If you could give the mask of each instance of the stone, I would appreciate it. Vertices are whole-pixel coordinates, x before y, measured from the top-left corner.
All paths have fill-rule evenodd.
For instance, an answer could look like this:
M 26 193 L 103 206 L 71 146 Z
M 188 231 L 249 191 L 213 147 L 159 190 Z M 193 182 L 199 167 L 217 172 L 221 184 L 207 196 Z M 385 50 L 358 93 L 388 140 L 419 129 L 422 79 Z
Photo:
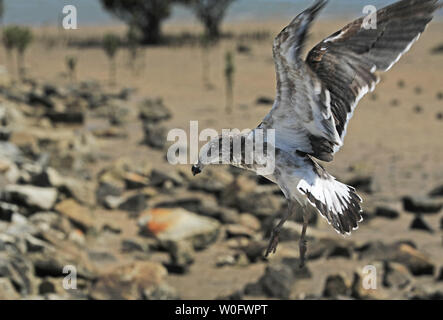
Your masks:
M 172 114 L 170 110 L 164 106 L 162 99 L 157 99 L 153 100 L 149 99 L 145 99 L 139 106 L 139 117 L 145 122 L 155 123 L 167 120 L 171 118 Z
M 147 208 L 147 204 L 146 202 L 147 198 L 146 195 L 142 194 L 135 194 L 122 199 L 118 206 L 119 211 L 120 210 L 127 211 L 133 213 L 137 213 L 141 212 Z
M 110 126 L 112 127 L 94 129 L 92 132 L 95 137 L 105 139 L 123 139 L 128 137 L 128 134 L 125 128 Z
M 373 178 L 370 176 L 355 176 L 355 177 L 347 181 L 346 184 L 351 186 L 355 188 L 360 191 L 370 194 L 374 193 L 374 185 Z
M 248 228 L 242 225 L 232 224 L 230 224 L 225 227 L 226 232 L 226 236 L 228 239 L 231 238 L 244 237 L 249 238 L 253 238 L 254 234 L 251 229 Z
M 425 231 L 431 233 L 435 232 L 434 231 L 421 215 L 416 215 L 411 223 L 410 228 L 412 230 L 418 230 Z
M 72 111 L 60 112 L 54 111 L 50 111 L 45 114 L 46 117 L 50 119 L 51 122 L 57 124 L 61 123 L 66 124 L 75 124 L 79 125 L 83 124 L 85 120 L 85 116 L 83 112 L 79 111 Z
M 89 259 L 92 261 L 94 261 L 104 263 L 110 263 L 115 262 L 118 260 L 117 259 L 114 255 L 109 252 L 103 251 L 89 251 L 88 254 Z
M 146 298 L 146 294 L 150 297 L 155 297 L 154 292 L 161 287 L 167 275 L 167 270 L 161 264 L 147 261 L 137 261 L 125 265 L 119 266 L 99 277 L 92 287 L 90 293 L 91 298 L 97 300 L 134 300 Z
M 9 279 L 12 284 L 17 291 L 21 295 L 28 295 L 32 294 L 36 292 L 35 278 L 34 273 L 34 267 L 31 261 L 23 256 L 17 253 L 13 254 L 8 254 L 5 252 L 0 252 L 0 278 L 4 278 Z M 0 296 L 2 291 L 0 289 Z
M 363 248 L 357 249 L 360 251 L 359 258 L 362 259 L 367 259 L 399 263 L 405 265 L 414 276 L 430 275 L 434 275 L 435 266 L 432 260 L 426 255 L 422 253 L 409 244 L 400 242 L 387 245 L 380 242 L 366 244 Z
M 433 198 L 439 197 L 443 197 L 443 185 L 442 185 L 440 186 L 439 186 L 433 189 L 429 194 L 430 197 Z
M 54 109 L 55 106 L 53 101 L 52 101 L 50 97 L 47 96 L 43 93 L 34 91 L 35 92 L 30 92 L 28 95 L 28 103 L 31 105 L 38 106 L 42 106 L 48 109 Z
M 147 253 L 150 251 L 149 246 L 145 241 L 143 241 L 136 239 L 123 239 L 121 243 L 121 251 L 125 253 L 138 252 L 142 252 Z
M 13 285 L 9 279 L 7 278 L 0 278 L 0 300 L 17 300 L 21 298 L 19 294 L 16 291 Z
M 328 276 L 325 282 L 324 288 L 323 291 L 323 296 L 327 298 L 337 298 L 341 296 L 349 296 L 351 292 L 351 284 L 344 276 L 340 274 L 335 274 L 337 275 L 332 275 Z
M 220 194 L 224 189 L 234 181 L 234 177 L 226 170 L 219 170 L 208 168 L 206 168 L 204 174 L 198 175 L 191 179 L 188 187 L 192 190 L 199 190 L 207 192 L 216 194 Z
M 258 232 L 261 228 L 261 224 L 259 220 L 253 215 L 248 213 L 242 213 L 244 214 L 240 214 L 239 221 L 240 224 L 244 226 L 253 231 Z
M 137 189 L 141 189 L 147 187 L 149 184 L 149 179 L 139 174 L 133 172 L 129 172 L 124 175 L 124 180 L 126 187 L 126 189 L 130 190 Z
M 269 244 L 265 241 L 261 241 L 253 240 L 248 242 L 246 245 L 240 247 L 240 248 L 246 255 L 246 256 L 251 263 L 254 263 L 261 260 L 265 260 L 264 255 L 266 249 L 268 245 Z
M 106 206 L 108 201 L 107 200 L 108 197 L 113 197 L 119 199 L 123 192 L 123 190 L 120 186 L 104 182 L 101 182 L 98 187 L 96 191 L 96 200 L 99 204 L 104 205 Z M 115 209 L 118 205 L 118 203 L 115 207 Z
M 2 201 L 10 202 L 18 205 L 22 205 L 27 207 L 32 210 L 41 210 L 45 211 L 53 208 L 57 199 L 58 193 L 55 188 L 44 188 L 27 185 L 7 185 L 1 195 Z
M 305 266 L 302 268 L 300 268 L 300 259 L 298 258 L 283 258 L 282 261 L 283 264 L 289 266 L 291 269 L 295 280 L 299 280 L 312 278 L 312 274 L 310 270 L 309 270 L 307 266 Z
M 155 169 L 153 169 L 151 173 L 150 180 L 150 184 L 157 187 L 162 186 L 168 181 L 172 182 L 174 186 L 179 186 L 183 185 L 184 182 L 182 177 L 175 171 L 162 171 Z
M 435 214 L 440 212 L 443 207 L 443 203 L 441 201 L 424 197 L 412 197 L 408 196 L 403 198 L 403 202 L 404 210 L 414 213 L 429 214 Z
M 13 214 L 19 212 L 20 208 L 16 205 L 5 202 L 1 202 L 0 200 L 0 220 L 6 221 L 10 222 Z
M 7 163 L 19 163 L 23 162 L 23 156 L 24 156 L 22 152 L 17 145 L 13 144 L 14 143 L 8 142 L 0 141 L 0 158 L 5 159 L 6 159 Z
M 286 201 L 283 196 L 277 196 L 266 191 L 269 191 L 263 186 L 258 187 L 255 181 L 243 176 L 239 176 L 235 181 L 224 189 L 219 198 L 220 205 L 235 208 L 241 212 L 249 212 L 262 220 L 274 215 L 282 210 L 287 210 Z
M 95 226 L 94 220 L 89 209 L 89 208 L 83 206 L 78 203 L 73 199 L 68 199 L 59 203 L 55 208 L 57 212 L 66 217 L 71 221 L 79 228 L 85 232 L 91 229 Z
M 265 96 L 257 98 L 256 103 L 258 105 L 272 105 L 274 103 L 274 99 L 273 99 L 269 97 L 263 97 Z
M 192 246 L 189 242 L 182 242 L 170 241 L 165 244 L 166 249 L 169 253 L 170 257 L 170 261 L 165 265 L 170 273 L 186 274 L 189 270 L 189 268 L 194 262 L 194 250 Z
M 285 299 L 289 299 L 295 280 L 290 267 L 284 264 L 279 263 L 267 266 L 264 274 L 259 280 L 263 292 L 269 297 L 274 298 Z
M 184 209 L 180 208 L 171 209 L 167 208 L 157 208 L 148 210 L 141 214 L 139 220 L 140 232 L 145 235 L 152 236 L 159 240 L 163 244 L 173 241 L 177 242 L 184 241 L 189 241 L 196 250 L 204 249 L 215 241 L 220 231 L 220 224 L 214 219 L 197 215 Z
M 440 267 L 440 270 L 438 276 L 437 275 L 436 281 L 443 281 L 443 267 Z
M 412 278 L 408 270 L 404 265 L 398 263 L 392 262 L 388 262 L 390 263 L 385 263 L 385 269 L 383 279 L 383 285 L 389 288 L 394 288 L 402 290 L 408 286 L 412 282 Z
M 384 205 L 380 205 L 375 208 L 375 215 L 376 217 L 380 217 L 388 219 L 396 219 L 400 216 L 400 212 L 395 204 L 382 204 Z
M 144 144 L 145 144 L 154 149 L 162 150 L 166 147 L 168 130 L 167 128 L 158 124 L 151 123 L 147 122 L 148 123 L 144 123 L 143 127 L 144 131 Z
M 216 262 L 216 267 L 233 266 L 237 263 L 237 257 L 234 255 L 227 255 L 223 256 L 217 257 Z

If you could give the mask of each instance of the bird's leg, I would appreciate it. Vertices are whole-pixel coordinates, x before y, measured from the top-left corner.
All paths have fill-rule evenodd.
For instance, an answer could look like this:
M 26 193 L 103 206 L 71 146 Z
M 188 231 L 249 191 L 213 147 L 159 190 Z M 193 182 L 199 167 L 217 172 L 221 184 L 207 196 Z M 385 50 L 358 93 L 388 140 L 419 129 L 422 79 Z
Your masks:
M 269 254 L 274 253 L 275 254 L 277 246 L 278 246 L 279 238 L 279 234 L 283 225 L 292 215 L 294 211 L 295 205 L 293 201 L 289 199 L 288 205 L 288 209 L 286 213 L 275 228 L 273 230 L 271 234 L 271 238 L 266 252 L 265 257 L 269 257 Z
M 309 221 L 309 212 L 304 207 L 303 212 L 303 226 L 302 231 L 299 242 L 300 260 L 300 268 L 303 268 L 305 264 L 305 256 L 307 249 L 307 242 L 305 239 L 305 237 Z

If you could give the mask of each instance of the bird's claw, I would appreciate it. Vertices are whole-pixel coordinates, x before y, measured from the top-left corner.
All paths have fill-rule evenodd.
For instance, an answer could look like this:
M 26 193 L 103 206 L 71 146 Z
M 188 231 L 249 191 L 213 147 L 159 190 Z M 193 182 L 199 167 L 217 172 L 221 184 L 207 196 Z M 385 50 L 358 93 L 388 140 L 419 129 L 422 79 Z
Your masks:
M 268 247 L 265 254 L 265 258 L 267 258 L 271 253 L 275 255 L 276 251 L 279 241 L 279 237 L 278 232 L 273 231 L 271 237 Z

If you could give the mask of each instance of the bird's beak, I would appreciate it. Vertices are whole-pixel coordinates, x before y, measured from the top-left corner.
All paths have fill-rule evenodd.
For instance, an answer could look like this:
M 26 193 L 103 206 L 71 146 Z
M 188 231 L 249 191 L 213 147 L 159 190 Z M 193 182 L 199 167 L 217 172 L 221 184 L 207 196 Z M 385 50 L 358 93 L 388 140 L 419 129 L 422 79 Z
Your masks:
M 192 172 L 194 176 L 202 172 L 201 171 L 201 170 L 198 166 L 194 165 L 192 167 Z

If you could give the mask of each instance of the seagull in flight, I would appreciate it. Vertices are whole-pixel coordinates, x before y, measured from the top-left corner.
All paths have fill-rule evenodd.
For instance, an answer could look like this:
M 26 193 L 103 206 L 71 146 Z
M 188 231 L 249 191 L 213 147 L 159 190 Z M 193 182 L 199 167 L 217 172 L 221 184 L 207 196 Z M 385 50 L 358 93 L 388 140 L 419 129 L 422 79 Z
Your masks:
M 256 150 L 248 151 L 243 146 L 261 130 L 274 129 L 274 140 L 264 137 L 264 149 L 274 149 L 274 169 L 272 173 L 262 175 L 279 186 L 288 201 L 288 211 L 273 230 L 265 256 L 276 252 L 280 232 L 283 224 L 293 215 L 298 203 L 303 211 L 303 225 L 299 243 L 300 257 L 300 267 L 304 266 L 307 245 L 305 238 L 309 217 L 308 205 L 314 207 L 339 234 L 348 235 L 357 228 L 362 219 L 361 199 L 353 188 L 338 181 L 324 169 L 318 160 L 330 162 L 343 144 L 348 124 L 359 101 L 369 92 L 374 90 L 379 81 L 379 73 L 389 71 L 420 37 L 436 11 L 443 4 L 437 0 L 405 0 L 399 1 L 376 12 L 376 27 L 368 27 L 366 17 L 355 20 L 316 45 L 308 54 L 305 60 L 301 56 L 310 26 L 329 0 L 317 0 L 312 6 L 300 14 L 274 39 L 273 52 L 276 70 L 277 90 L 274 105 L 257 128 L 247 133 L 237 133 L 223 134 L 211 140 L 201 148 L 198 163 L 192 166 L 193 175 L 200 173 L 207 164 L 218 164 L 223 152 L 231 153 L 228 159 L 231 165 L 258 172 L 258 165 L 246 163 L 244 159 L 251 151 L 255 157 Z M 240 157 L 234 154 L 234 141 L 241 141 Z M 219 156 L 210 158 L 214 149 Z

